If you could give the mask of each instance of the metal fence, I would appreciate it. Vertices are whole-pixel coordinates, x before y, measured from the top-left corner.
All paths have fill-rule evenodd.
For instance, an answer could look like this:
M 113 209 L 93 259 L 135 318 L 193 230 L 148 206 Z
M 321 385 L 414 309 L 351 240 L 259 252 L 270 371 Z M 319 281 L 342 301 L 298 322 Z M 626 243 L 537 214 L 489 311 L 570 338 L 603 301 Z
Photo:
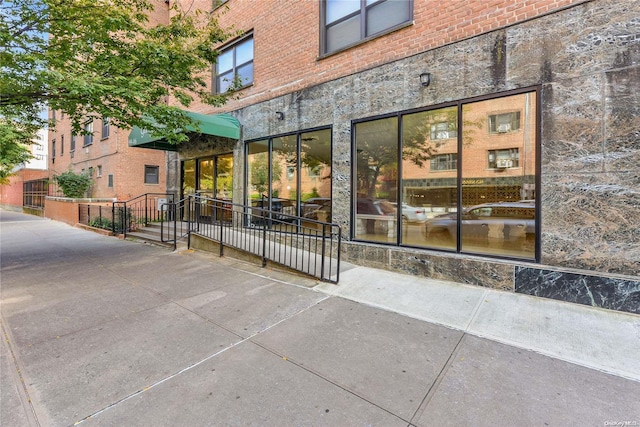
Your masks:
M 179 239 L 181 235 L 189 235 L 189 244 L 192 233 L 219 243 L 220 256 L 226 247 L 248 252 L 261 258 L 263 266 L 270 262 L 276 263 L 331 283 L 337 283 L 339 279 L 341 232 L 340 225 L 290 215 L 282 212 L 233 203 L 228 200 L 210 198 L 199 195 L 194 195 L 168 206 L 169 216 L 176 219 L 163 224 L 163 240 Z
M 49 193 L 50 184 L 47 178 L 35 180 L 27 181 L 23 183 L 23 207 L 25 207 L 39 210 L 43 210 L 45 205 L 45 198 Z

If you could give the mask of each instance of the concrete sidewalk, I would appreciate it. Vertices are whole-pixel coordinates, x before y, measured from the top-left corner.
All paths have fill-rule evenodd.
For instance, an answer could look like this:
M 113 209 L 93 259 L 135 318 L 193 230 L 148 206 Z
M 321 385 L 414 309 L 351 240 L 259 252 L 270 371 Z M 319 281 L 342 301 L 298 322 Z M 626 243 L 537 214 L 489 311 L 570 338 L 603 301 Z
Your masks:
M 352 266 L 341 273 L 340 284 L 336 286 L 202 252 L 185 251 L 171 252 L 159 247 L 107 237 L 56 222 L 0 210 L 2 332 L 0 390 L 0 426 L 132 425 L 203 426 L 251 425 L 262 426 L 324 425 L 329 426 L 493 426 L 640 425 L 640 316 Z

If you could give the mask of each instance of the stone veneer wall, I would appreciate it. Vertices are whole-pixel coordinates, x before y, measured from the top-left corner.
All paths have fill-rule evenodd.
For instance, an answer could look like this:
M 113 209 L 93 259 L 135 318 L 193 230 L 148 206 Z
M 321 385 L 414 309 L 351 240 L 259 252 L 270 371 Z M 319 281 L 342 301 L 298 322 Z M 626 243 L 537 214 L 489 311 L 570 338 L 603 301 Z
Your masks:
M 404 59 L 247 107 L 235 112 L 243 126 L 243 140 L 237 143 L 235 154 L 243 159 L 243 141 L 327 125 L 333 126 L 333 219 L 344 229 L 343 260 L 393 270 L 634 312 L 640 307 L 640 74 L 640 2 L 623 2 L 612 0 L 595 0 L 513 26 L 484 34 Z M 351 215 L 351 120 L 537 85 L 541 86 L 541 205 L 542 209 L 541 264 L 522 263 L 472 256 L 348 241 Z M 423 71 L 432 72 L 432 83 L 427 89 L 420 86 L 418 76 Z M 235 183 L 244 183 L 243 161 L 236 161 Z M 577 298 L 592 291 L 600 295 L 596 298 Z M 285 120 L 276 120 L 275 111 L 284 111 Z

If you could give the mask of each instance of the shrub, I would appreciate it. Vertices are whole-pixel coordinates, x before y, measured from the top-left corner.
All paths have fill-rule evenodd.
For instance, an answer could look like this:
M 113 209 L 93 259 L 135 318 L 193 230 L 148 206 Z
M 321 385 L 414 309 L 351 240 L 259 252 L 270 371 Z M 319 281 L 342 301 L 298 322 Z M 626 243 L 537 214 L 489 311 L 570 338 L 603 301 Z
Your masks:
M 111 230 L 113 224 L 111 220 L 107 218 L 103 217 L 97 217 L 90 220 L 89 224 L 91 227 L 100 228 L 104 229 Z
M 84 197 L 91 184 L 91 179 L 86 173 L 77 174 L 72 171 L 67 171 L 54 177 L 55 180 L 65 196 L 65 197 L 76 198 L 80 198 Z

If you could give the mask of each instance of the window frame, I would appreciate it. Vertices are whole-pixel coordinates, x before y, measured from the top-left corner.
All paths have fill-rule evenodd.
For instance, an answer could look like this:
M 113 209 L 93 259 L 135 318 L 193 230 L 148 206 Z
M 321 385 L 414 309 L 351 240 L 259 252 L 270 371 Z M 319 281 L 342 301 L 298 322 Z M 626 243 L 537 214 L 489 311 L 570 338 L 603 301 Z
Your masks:
M 227 89 L 223 93 L 220 89 L 219 82 L 219 76 L 232 72 L 233 78 L 236 79 L 238 68 L 255 63 L 255 44 L 253 47 L 251 58 L 251 60 L 238 64 L 236 62 L 236 51 L 238 47 L 250 40 L 254 43 L 253 31 L 243 35 L 243 36 L 224 46 L 219 49 L 219 57 L 228 52 L 233 50 L 233 61 L 232 68 L 221 74 L 218 73 L 218 61 L 212 65 L 212 93 L 218 95 L 226 93 L 232 85 L 232 82 Z M 251 81 L 237 88 L 236 90 L 241 90 L 253 85 L 255 80 L 255 69 L 254 69 L 251 76 Z
M 375 3 L 367 4 L 367 0 L 360 0 L 360 8 L 356 11 L 347 14 L 335 20 L 329 24 L 326 23 L 327 15 L 327 0 L 320 1 L 320 21 L 319 25 L 320 31 L 320 48 L 319 57 L 322 58 L 351 48 L 358 45 L 414 24 L 414 0 L 407 0 L 409 20 L 396 24 L 390 26 L 373 34 L 367 35 L 368 20 L 369 12 L 376 7 L 391 0 L 376 0 Z M 360 19 L 360 36 L 358 40 L 336 49 L 329 51 L 327 39 L 328 33 L 327 29 L 340 24 L 357 16 L 364 16 L 364 19 Z
M 518 89 L 478 96 L 430 106 L 363 118 L 351 120 L 351 188 L 350 237 L 352 241 L 399 247 L 416 247 L 422 249 L 450 252 L 492 258 L 522 260 L 539 263 L 541 259 L 541 209 L 540 202 L 541 180 L 541 117 L 542 113 L 541 96 L 541 86 L 537 85 Z M 519 95 L 528 93 L 533 94 L 536 107 L 533 116 L 535 123 L 535 137 L 533 142 L 536 148 L 534 169 L 535 177 L 535 240 L 532 258 L 513 255 L 499 255 L 489 252 L 483 253 L 468 251 L 462 246 L 461 233 L 457 233 L 457 240 L 455 248 L 450 249 L 427 246 L 415 246 L 404 242 L 402 238 L 402 222 L 398 213 L 396 221 L 395 241 L 380 241 L 358 238 L 356 228 L 357 214 L 358 174 L 356 124 L 394 117 L 398 120 L 397 158 L 401 160 L 403 147 L 403 120 L 405 116 L 415 113 L 441 109 L 455 106 L 458 111 L 458 134 L 457 138 L 458 154 L 456 177 L 457 209 L 457 218 L 456 223 L 459 230 L 462 226 L 463 198 L 462 190 L 464 186 L 471 184 L 463 176 L 463 145 L 464 134 L 463 121 L 464 107 L 471 104 Z M 401 195 L 403 186 L 403 168 L 400 160 L 397 169 L 398 178 L 394 189 L 397 195 Z M 527 130 L 521 116 L 520 126 L 517 130 Z M 397 203 L 405 203 L 405 200 L 399 199 Z
M 110 118 L 106 117 L 102 119 L 101 137 L 101 141 L 110 137 Z
M 144 168 L 144 184 L 147 185 L 158 185 L 160 182 L 160 167 L 157 165 L 146 165 L 145 163 Z M 156 172 L 154 173 L 155 177 L 155 182 L 152 182 L 148 181 L 148 177 L 153 176 L 148 171 L 152 169 Z
M 512 111 L 497 113 L 490 114 L 487 116 L 488 134 L 505 134 L 519 131 L 522 125 L 521 122 L 521 111 Z M 509 123 L 509 128 L 506 130 L 500 130 L 500 127 L 504 124 L 498 119 L 505 116 L 510 116 Z M 514 126 L 514 123 L 517 123 L 517 126 Z
M 85 147 L 89 146 L 93 144 L 93 131 L 94 133 L 93 126 L 93 121 L 92 121 L 84 125 L 84 132 L 88 132 L 83 135 L 84 136 L 83 141 L 83 147 Z

